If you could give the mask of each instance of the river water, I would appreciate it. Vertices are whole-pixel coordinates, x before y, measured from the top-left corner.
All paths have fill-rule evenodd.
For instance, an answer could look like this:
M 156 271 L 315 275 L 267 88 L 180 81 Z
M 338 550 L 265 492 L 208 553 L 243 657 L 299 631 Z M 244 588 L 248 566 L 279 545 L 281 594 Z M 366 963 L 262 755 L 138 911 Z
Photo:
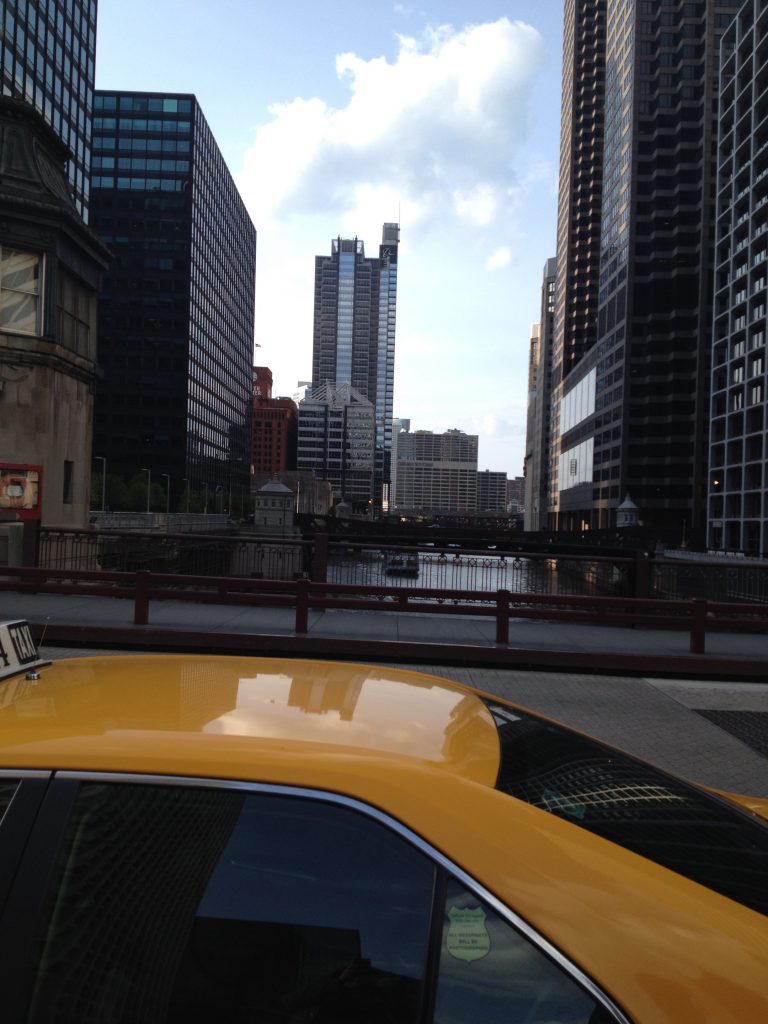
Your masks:
M 367 550 L 345 554 L 333 553 L 328 560 L 328 582 L 378 586 L 389 586 L 433 589 L 438 590 L 470 590 L 492 592 L 503 589 L 516 593 L 591 594 L 603 591 L 604 587 L 593 577 L 586 579 L 580 573 L 559 571 L 554 560 L 542 559 L 534 560 L 517 556 L 458 552 L 449 554 L 444 552 L 419 553 L 419 575 L 414 577 L 387 574 L 383 553 Z

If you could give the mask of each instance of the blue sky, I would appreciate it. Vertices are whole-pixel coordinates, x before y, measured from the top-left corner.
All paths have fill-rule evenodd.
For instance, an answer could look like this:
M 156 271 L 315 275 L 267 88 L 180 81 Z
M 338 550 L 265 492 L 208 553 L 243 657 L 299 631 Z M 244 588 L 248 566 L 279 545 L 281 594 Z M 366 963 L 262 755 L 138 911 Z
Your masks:
M 273 368 L 276 394 L 290 394 L 311 372 L 314 255 L 329 253 L 332 237 L 362 237 L 368 255 L 376 255 L 383 222 L 401 220 L 401 230 L 394 410 L 415 428 L 442 431 L 454 427 L 480 435 L 479 468 L 522 475 L 530 324 L 538 319 L 542 269 L 555 247 L 562 15 L 562 0 L 440 0 L 416 5 L 365 0 L 268 0 L 99 0 L 96 87 L 195 92 L 258 230 L 255 362 Z

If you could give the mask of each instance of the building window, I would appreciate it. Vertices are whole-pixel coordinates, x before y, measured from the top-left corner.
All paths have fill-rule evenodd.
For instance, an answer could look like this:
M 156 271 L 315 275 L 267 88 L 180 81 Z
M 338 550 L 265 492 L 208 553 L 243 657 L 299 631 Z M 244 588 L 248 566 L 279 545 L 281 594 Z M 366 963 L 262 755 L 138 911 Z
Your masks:
M 0 329 L 17 333 L 40 334 L 40 300 L 41 258 L 34 254 L 0 246 Z

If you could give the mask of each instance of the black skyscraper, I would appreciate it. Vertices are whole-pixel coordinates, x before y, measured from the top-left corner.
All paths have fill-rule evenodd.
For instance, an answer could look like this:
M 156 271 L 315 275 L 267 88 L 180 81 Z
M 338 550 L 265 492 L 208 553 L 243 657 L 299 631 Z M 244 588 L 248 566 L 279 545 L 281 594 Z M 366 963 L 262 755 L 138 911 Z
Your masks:
M 597 304 L 577 345 L 557 344 L 563 356 L 555 370 L 558 392 L 554 461 L 553 525 L 571 530 L 614 526 L 615 511 L 627 493 L 640 509 L 640 518 L 677 539 L 703 524 L 706 474 L 706 428 L 712 304 L 712 267 L 717 117 L 717 75 L 720 37 L 740 5 L 722 0 L 679 2 L 616 0 L 600 6 L 589 0 L 566 0 L 566 11 L 573 24 L 584 25 L 587 13 L 603 5 L 606 19 L 598 37 L 585 38 L 589 63 L 564 63 L 564 92 L 578 93 L 579 75 L 595 77 L 593 64 L 601 65 L 604 78 L 604 116 L 600 127 L 587 112 L 572 125 L 574 140 L 602 146 L 600 179 L 593 184 L 601 198 L 600 233 L 572 259 L 558 246 L 558 281 L 585 278 L 584 295 L 597 285 Z
M 0 65 L 2 69 L 2 93 L 32 104 L 71 152 L 68 174 L 78 212 L 87 220 L 90 158 L 91 120 L 95 59 L 97 0 L 5 0 L 0 7 L 2 21 L 0 35 Z
M 108 471 L 129 477 L 147 468 L 154 477 L 169 475 L 173 510 L 187 486 L 220 511 L 226 502 L 216 492 L 229 494 L 249 485 L 256 233 L 205 119 L 194 96 L 98 91 L 95 96 L 91 217 L 93 226 L 116 256 L 100 300 L 100 363 L 104 373 L 96 394 L 94 450 L 106 458 Z

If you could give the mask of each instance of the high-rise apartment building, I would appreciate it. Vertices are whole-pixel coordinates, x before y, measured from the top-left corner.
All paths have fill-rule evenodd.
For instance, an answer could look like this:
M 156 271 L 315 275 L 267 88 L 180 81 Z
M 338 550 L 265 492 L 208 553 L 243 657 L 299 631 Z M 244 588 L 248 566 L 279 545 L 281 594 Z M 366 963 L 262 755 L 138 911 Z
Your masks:
M 394 507 L 400 511 L 417 511 L 439 513 L 474 513 L 477 508 L 477 481 L 478 437 L 453 429 L 440 434 L 424 430 L 399 432 L 397 444 L 396 490 L 394 496 Z
M 708 545 L 713 548 L 743 551 L 763 556 L 768 554 L 768 491 L 766 430 L 768 394 L 766 372 L 768 365 L 768 135 L 768 75 L 764 72 L 768 53 L 768 6 L 761 0 L 747 0 L 723 37 L 720 85 L 713 349 L 710 441 Z
M 541 318 L 538 324 L 533 325 L 530 349 L 525 460 L 525 530 L 537 530 L 546 526 L 549 494 L 549 476 L 551 437 L 552 385 L 556 276 L 557 262 L 555 258 L 549 258 L 544 266 L 541 297 Z
M 28 102 L 37 110 L 69 150 L 68 176 L 78 212 L 87 220 L 89 186 L 92 98 L 94 86 L 97 0 L 6 0 L 2 5 L 0 40 L 0 64 L 3 94 Z
M 289 397 L 272 397 L 273 376 L 269 367 L 253 367 L 253 410 L 251 466 L 254 474 L 268 474 L 272 476 L 283 471 L 296 469 L 298 418 L 297 404 Z
M 313 389 L 349 385 L 374 406 L 376 461 L 374 492 L 371 496 L 377 508 L 387 501 L 391 458 L 399 225 L 385 222 L 378 257 L 366 257 L 362 239 L 333 239 L 330 256 L 316 256 L 315 263 L 314 321 L 312 380 Z
M 587 94 L 584 119 L 570 100 L 564 104 L 558 244 L 558 304 L 555 328 L 552 524 L 564 530 L 614 526 L 615 510 L 627 493 L 640 508 L 640 520 L 675 537 L 703 526 L 706 471 L 706 430 L 711 303 L 711 270 L 717 116 L 716 87 L 720 36 L 739 5 L 719 0 L 666 3 L 643 0 L 567 0 L 563 96 Z M 577 144 L 602 148 L 602 157 L 588 164 L 595 196 L 600 196 L 599 238 L 590 215 L 581 244 L 571 247 L 576 225 L 563 196 L 582 181 L 572 155 Z M 561 303 L 574 283 L 583 281 L 587 315 L 582 336 L 568 343 L 569 315 Z M 590 115 L 592 91 L 584 84 L 603 79 L 603 126 Z M 604 22 L 579 38 L 578 27 L 604 11 Z
M 141 471 L 169 478 L 173 507 L 186 488 L 199 495 L 248 488 L 250 469 L 256 233 L 197 100 L 193 95 L 98 91 L 95 96 L 91 222 L 115 255 L 115 262 L 106 278 L 99 305 L 101 379 L 97 387 L 93 454 L 106 458 L 108 471 L 129 477 Z

